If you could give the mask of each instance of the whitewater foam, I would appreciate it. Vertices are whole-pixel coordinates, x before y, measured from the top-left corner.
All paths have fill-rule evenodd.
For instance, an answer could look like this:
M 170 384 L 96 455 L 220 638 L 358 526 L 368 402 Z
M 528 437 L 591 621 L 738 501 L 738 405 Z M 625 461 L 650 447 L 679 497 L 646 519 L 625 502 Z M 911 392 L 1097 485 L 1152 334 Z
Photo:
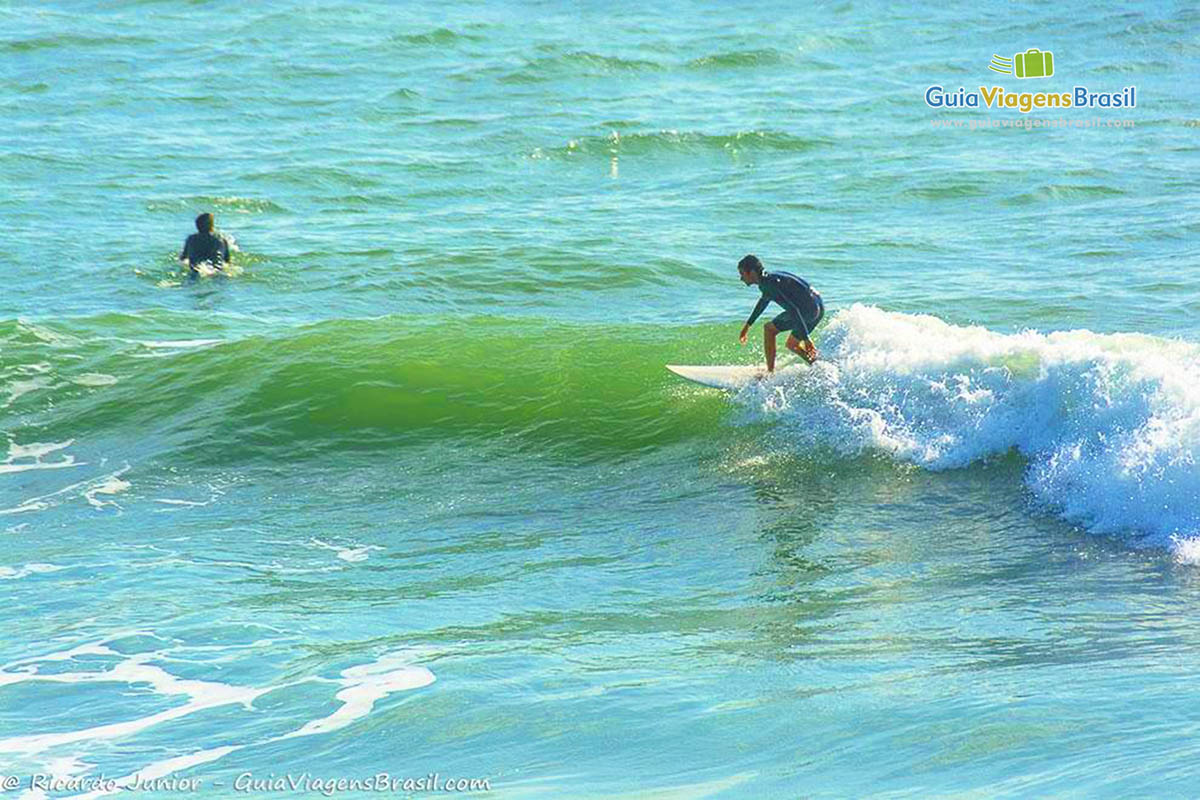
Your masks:
M 66 467 L 83 466 L 75 461 L 73 456 L 65 455 L 61 461 L 53 462 L 42 461 L 43 457 L 68 447 L 74 443 L 74 438 L 63 442 L 35 442 L 23 445 L 10 441 L 8 454 L 4 461 L 0 463 L 0 474 L 45 469 L 57 469 Z M 30 460 L 25 463 L 19 462 Z
M 934 316 L 901 314 L 857 304 L 835 316 L 825 329 L 821 347 L 827 359 L 800 377 L 768 387 L 748 386 L 737 397 L 782 420 L 800 441 L 852 454 L 872 450 L 932 470 L 957 468 L 1015 450 L 1028 459 L 1027 484 L 1037 501 L 1092 532 L 1127 535 L 1139 545 L 1169 549 L 1179 561 L 1200 562 L 1200 471 L 1195 460 L 1200 447 L 1200 349 L 1190 343 L 1134 334 L 1101 335 L 1090 331 L 997 333 L 982 327 L 953 326 Z
M 115 501 L 98 499 L 96 495 L 116 495 L 130 488 L 131 484 L 119 477 L 129 469 L 128 464 L 126 467 L 111 474 L 102 477 L 92 486 L 83 492 L 83 496 L 91 506 L 97 509 L 102 509 L 109 506 L 120 507 Z
M 29 563 L 19 567 L 11 567 L 0 565 L 0 580 L 11 579 L 19 579 L 31 575 L 47 573 L 58 571 L 65 568 L 57 565 L 42 563 Z
M 370 550 L 383 550 L 380 546 L 370 545 L 340 546 L 328 543 L 314 537 L 309 541 L 308 546 L 335 552 L 338 558 L 351 563 L 368 560 Z
M 40 656 L 15 660 L 0 668 L 0 686 L 39 681 L 67 684 L 95 684 L 101 687 L 112 683 L 144 686 L 157 695 L 187 697 L 186 702 L 158 712 L 118 722 L 52 733 L 33 733 L 0 739 L 0 753 L 36 758 L 51 774 L 72 775 L 84 766 L 77 748 L 132 737 L 161 724 L 219 706 L 240 705 L 251 710 L 256 699 L 276 690 L 311 682 L 341 684 L 334 698 L 341 704 L 332 713 L 309 721 L 288 733 L 250 742 L 233 743 L 170 756 L 148 764 L 98 790 L 76 796 L 89 799 L 136 786 L 137 782 L 164 777 L 172 773 L 217 760 L 246 747 L 336 731 L 370 714 L 376 702 L 390 694 L 426 686 L 436 681 L 432 671 L 410 663 L 419 655 L 416 651 L 388 652 L 372 662 L 344 669 L 339 678 L 304 677 L 278 684 L 262 686 L 239 686 L 215 681 L 180 678 L 155 662 L 171 662 L 172 654 L 166 650 L 124 654 L 112 646 L 117 640 L 131 636 L 159 637 L 143 631 L 125 631 L 99 642 L 90 642 Z M 41 672 L 43 662 L 74 662 L 82 656 L 102 657 L 106 669 L 81 669 L 97 663 L 79 664 L 80 670 Z M 67 746 L 77 749 L 65 757 L 50 751 Z M 200 646 L 189 650 L 206 650 L 215 648 Z
M 15 507 L 9 508 L 0 508 L 0 515 L 21 513 L 45 510 L 75 497 L 83 497 L 89 505 L 98 510 L 110 506 L 120 508 L 116 502 L 97 499 L 97 495 L 116 495 L 130 488 L 131 484 L 120 477 L 130 469 L 130 464 L 126 464 L 118 470 L 92 478 L 75 482 L 50 493 L 28 498 Z M 77 466 L 74 462 L 63 466 Z

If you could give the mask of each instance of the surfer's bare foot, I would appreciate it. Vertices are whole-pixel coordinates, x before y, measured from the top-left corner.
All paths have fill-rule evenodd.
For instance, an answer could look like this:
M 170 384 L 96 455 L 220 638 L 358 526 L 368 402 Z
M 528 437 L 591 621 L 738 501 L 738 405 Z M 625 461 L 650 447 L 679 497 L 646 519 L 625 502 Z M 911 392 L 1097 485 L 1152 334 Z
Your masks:
M 798 354 L 810 365 L 814 363 L 818 358 L 818 352 L 814 344 L 810 340 Z

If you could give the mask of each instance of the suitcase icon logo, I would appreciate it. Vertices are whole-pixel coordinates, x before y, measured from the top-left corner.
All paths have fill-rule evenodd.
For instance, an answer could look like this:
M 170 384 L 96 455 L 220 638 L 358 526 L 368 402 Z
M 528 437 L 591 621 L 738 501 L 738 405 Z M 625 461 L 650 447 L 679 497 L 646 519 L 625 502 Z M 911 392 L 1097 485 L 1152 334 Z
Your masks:
M 1042 51 L 1036 48 L 1031 48 L 1023 53 L 1017 53 L 1011 58 L 993 55 L 989 68 L 993 71 L 1001 73 L 1014 75 L 1018 78 L 1040 78 L 1053 76 L 1054 71 L 1053 54 L 1049 51 Z

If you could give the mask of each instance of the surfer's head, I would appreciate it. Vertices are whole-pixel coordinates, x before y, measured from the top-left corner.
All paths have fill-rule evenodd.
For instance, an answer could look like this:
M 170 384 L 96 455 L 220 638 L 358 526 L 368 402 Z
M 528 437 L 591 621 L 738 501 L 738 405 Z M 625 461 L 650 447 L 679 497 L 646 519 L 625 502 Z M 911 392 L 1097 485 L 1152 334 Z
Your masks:
M 201 213 L 195 220 L 195 224 L 198 231 L 202 233 L 208 233 L 212 232 L 214 225 L 214 216 L 210 213 Z
M 741 259 L 738 263 L 738 269 L 741 280 L 747 285 L 757 284 L 761 278 L 763 273 L 763 265 L 760 259 L 756 256 L 752 254 L 748 254 Z

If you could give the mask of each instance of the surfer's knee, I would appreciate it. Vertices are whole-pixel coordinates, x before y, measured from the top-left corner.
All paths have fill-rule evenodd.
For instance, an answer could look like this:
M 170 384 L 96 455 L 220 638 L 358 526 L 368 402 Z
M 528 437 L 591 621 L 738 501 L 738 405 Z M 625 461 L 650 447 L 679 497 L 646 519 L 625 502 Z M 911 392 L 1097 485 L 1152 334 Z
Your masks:
M 765 334 L 771 336 L 775 336 L 780 332 L 772 322 L 768 322 L 764 324 L 763 329 Z

